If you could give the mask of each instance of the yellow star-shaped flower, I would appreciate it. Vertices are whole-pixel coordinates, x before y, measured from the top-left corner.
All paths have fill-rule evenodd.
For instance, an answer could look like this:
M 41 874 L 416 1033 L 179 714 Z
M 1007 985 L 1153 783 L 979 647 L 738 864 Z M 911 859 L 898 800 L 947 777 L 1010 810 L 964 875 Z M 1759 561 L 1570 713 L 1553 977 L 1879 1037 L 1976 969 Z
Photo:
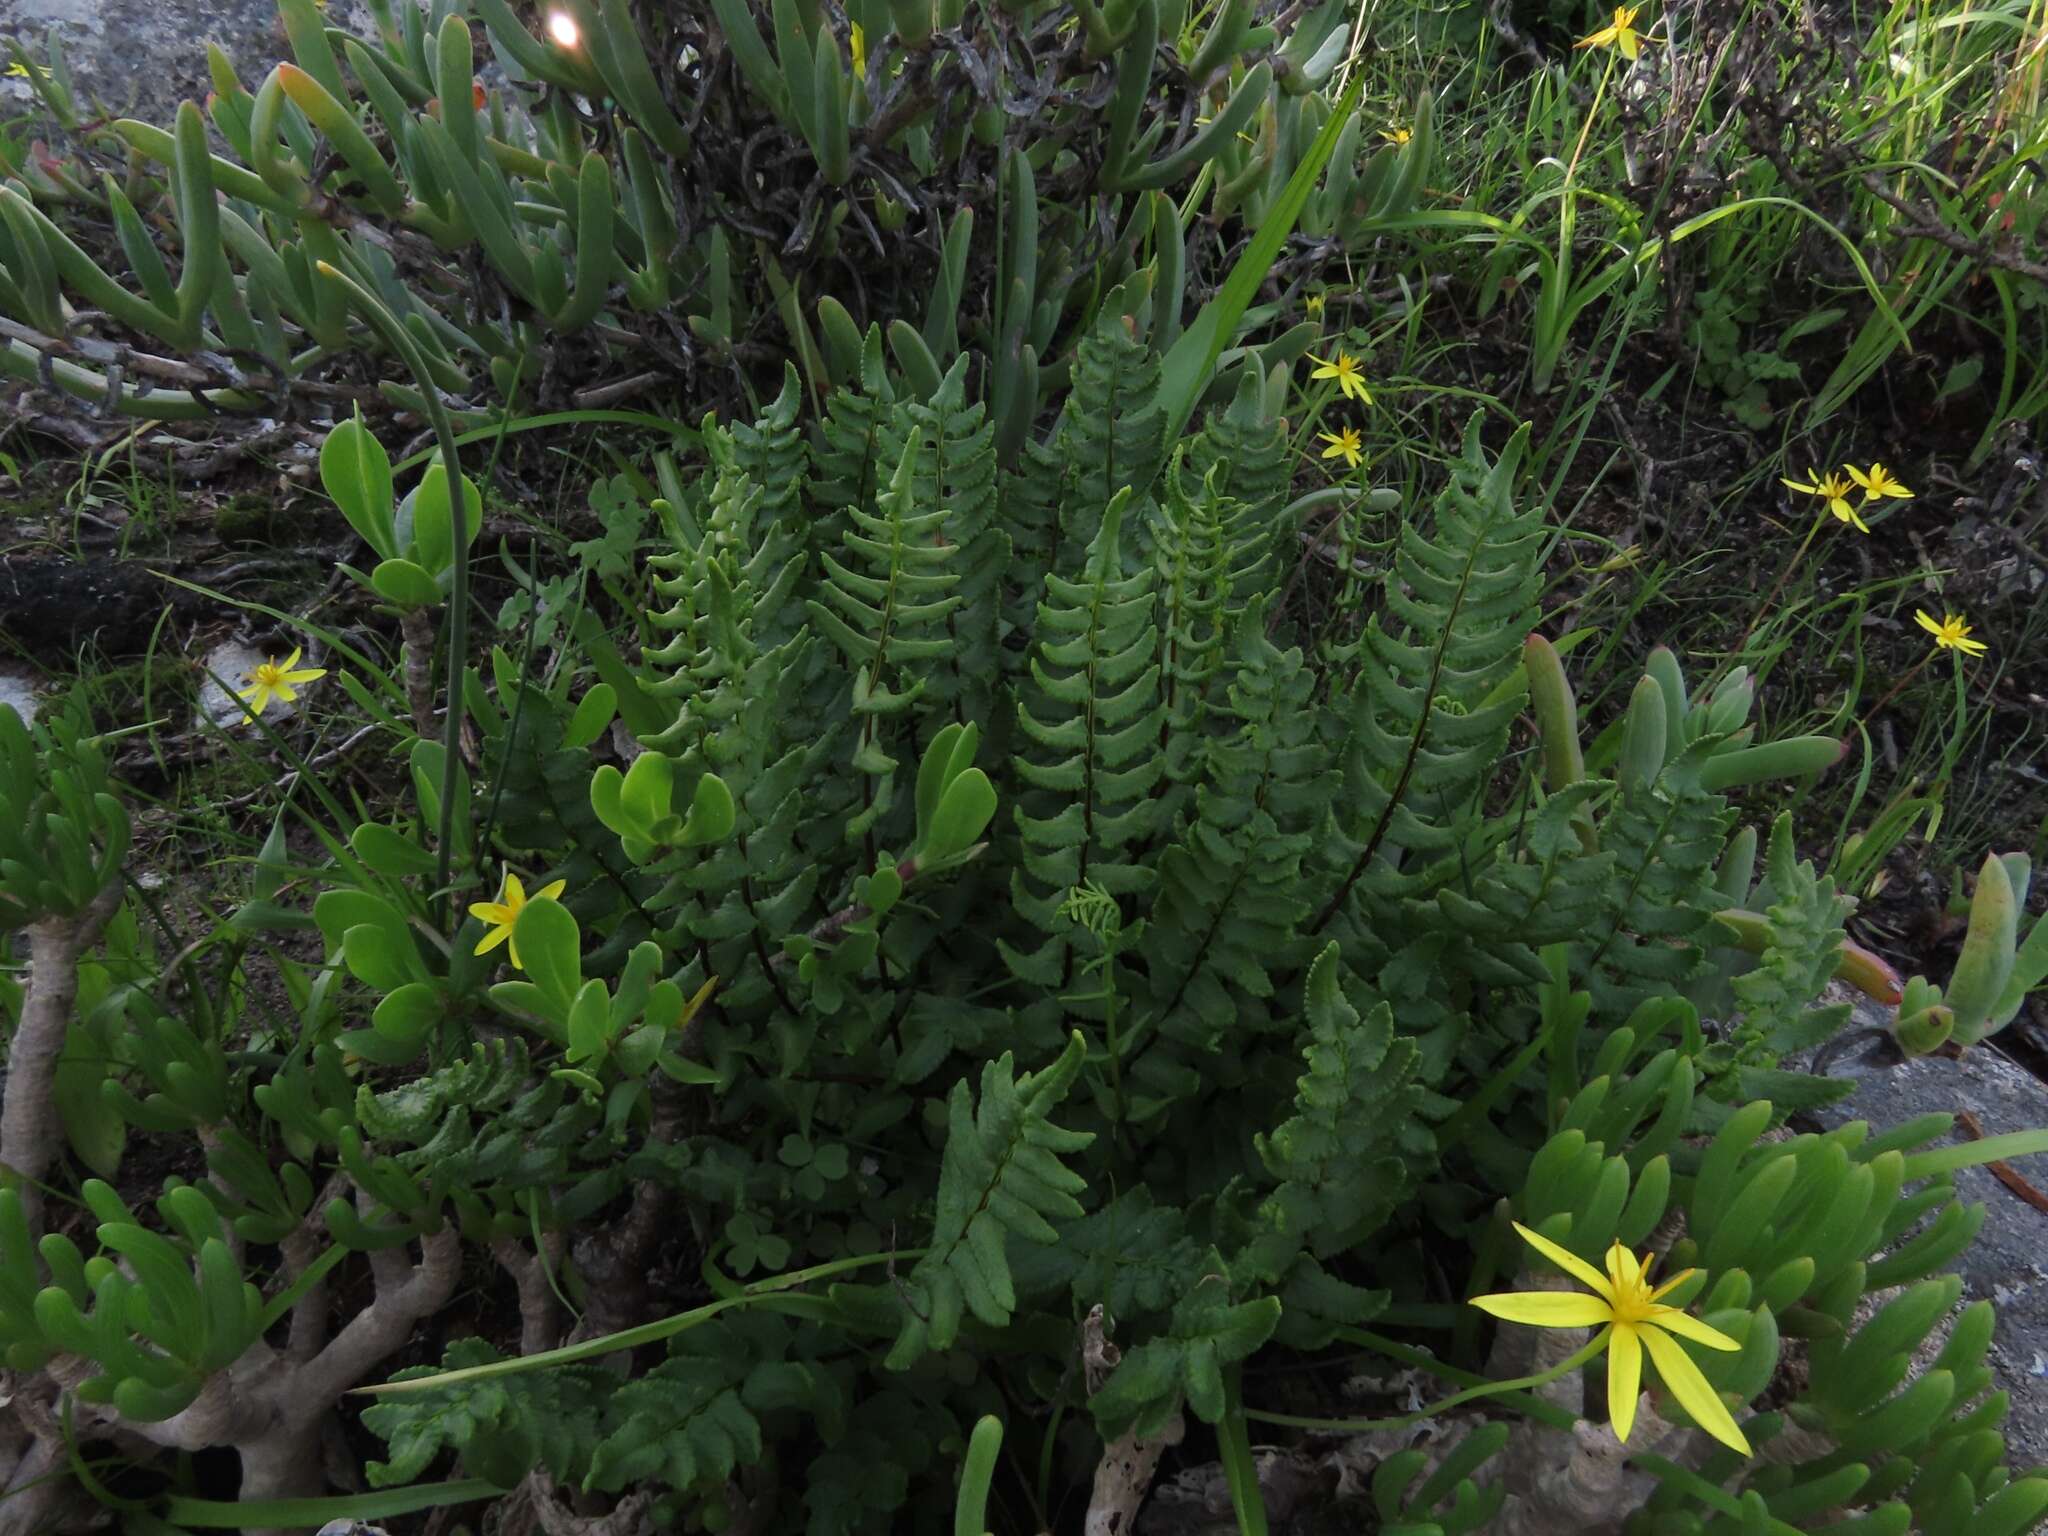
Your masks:
M 1625 59 L 1633 61 L 1638 58 L 1644 43 L 1657 41 L 1643 35 L 1634 28 L 1633 23 L 1641 10 L 1641 6 L 1617 6 L 1613 11 L 1611 24 L 1599 29 L 1578 41 L 1576 48 L 1608 46 L 1616 47 Z
M 1320 456 L 1325 460 L 1343 458 L 1348 468 L 1357 468 L 1362 459 L 1361 436 L 1358 428 L 1346 427 L 1337 433 L 1319 433 L 1319 440 L 1329 445 Z
M 1396 127 L 1390 130 L 1380 130 L 1380 137 L 1390 145 L 1399 146 L 1409 143 L 1412 137 L 1411 131 L 1404 127 Z
M 1947 612 L 1938 623 L 1926 612 L 1916 609 L 1915 618 L 1918 625 L 1932 635 L 1938 648 L 1959 651 L 1972 656 L 1984 654 L 1988 649 L 1986 643 L 1968 638 L 1973 628 L 1959 615 Z
M 1867 535 L 1871 530 L 1848 499 L 1852 489 L 1851 482 L 1838 472 L 1831 472 L 1823 478 L 1817 470 L 1810 470 L 1810 482 L 1801 482 L 1781 477 L 1781 483 L 1793 491 L 1822 499 L 1832 515 Z
M 1688 1269 L 1653 1287 L 1648 1276 L 1655 1255 L 1640 1261 L 1617 1241 L 1607 1251 L 1605 1276 L 1567 1249 L 1516 1223 L 1515 1230 L 1542 1255 L 1592 1290 L 1593 1294 L 1550 1291 L 1493 1294 L 1472 1298 L 1472 1304 L 1507 1321 L 1554 1328 L 1602 1327 L 1607 1330 L 1608 1402 L 1615 1434 L 1624 1443 L 1631 1431 L 1640 1393 L 1644 1352 L 1674 1397 L 1698 1425 L 1717 1440 L 1748 1456 L 1752 1450 L 1723 1401 L 1673 1335 L 1722 1351 L 1739 1350 L 1738 1342 L 1677 1308 L 1661 1304 L 1660 1298 L 1696 1272 Z
M 1848 477 L 1864 491 L 1866 503 L 1886 498 L 1911 499 L 1914 494 L 1898 480 L 1879 462 L 1873 461 L 1868 471 L 1861 471 L 1853 465 L 1844 466 Z
M 267 661 L 259 663 L 249 675 L 246 685 L 237 691 L 237 696 L 249 703 L 254 713 L 261 716 L 274 700 L 290 705 L 297 700 L 296 686 L 325 676 L 325 669 L 316 668 L 300 669 L 296 667 L 303 650 L 296 647 L 282 663 Z
M 1360 365 L 1356 358 L 1340 350 L 1332 362 L 1311 357 L 1310 361 L 1316 365 L 1311 374 L 1311 380 L 1335 379 L 1342 395 L 1368 405 L 1372 404 L 1372 397 L 1365 383 Z
M 491 925 L 472 953 L 480 956 L 501 944 L 509 944 L 509 957 L 515 969 L 524 969 L 513 933 L 517 917 L 531 899 L 559 899 L 566 886 L 566 880 L 557 880 L 541 888 L 529 899 L 520 879 L 509 871 L 504 874 L 498 899 L 494 902 L 471 904 L 469 914 Z

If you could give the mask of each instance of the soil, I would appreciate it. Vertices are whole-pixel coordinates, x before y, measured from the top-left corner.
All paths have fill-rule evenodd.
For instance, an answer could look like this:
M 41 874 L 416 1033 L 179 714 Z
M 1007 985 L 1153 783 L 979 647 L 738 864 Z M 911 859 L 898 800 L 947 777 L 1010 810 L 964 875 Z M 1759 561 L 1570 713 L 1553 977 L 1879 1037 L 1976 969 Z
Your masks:
M 205 611 L 204 600 L 165 581 L 144 561 L 94 558 L 81 562 L 64 556 L 21 554 L 0 556 L 0 636 L 21 653 L 52 670 L 69 669 L 83 650 L 115 658 L 142 652 L 168 606 L 174 620 L 193 621 Z

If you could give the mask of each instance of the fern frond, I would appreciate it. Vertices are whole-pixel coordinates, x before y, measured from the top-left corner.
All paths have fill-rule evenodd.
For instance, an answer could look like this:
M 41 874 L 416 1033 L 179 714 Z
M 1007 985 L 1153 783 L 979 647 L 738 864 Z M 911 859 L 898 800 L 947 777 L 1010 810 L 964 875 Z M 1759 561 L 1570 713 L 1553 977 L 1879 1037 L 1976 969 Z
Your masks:
M 1779 1058 L 1820 1044 L 1838 1031 L 1852 1010 L 1846 1003 L 1812 1007 L 1833 977 L 1852 901 L 1838 892 L 1831 878 L 1817 876 L 1812 862 L 1797 859 L 1789 812 L 1775 822 L 1767 851 L 1765 890 L 1768 897 L 1766 944 L 1754 967 L 1732 980 L 1739 1015 L 1729 1043 L 1734 1071 L 1723 1079 L 1716 1096 L 1741 1102 L 1766 1096 L 1785 1113 L 1817 1107 L 1854 1091 L 1854 1083 L 1777 1070 Z
M 1518 700 L 1493 696 L 1518 663 L 1521 645 L 1535 622 L 1542 519 L 1540 505 L 1518 513 L 1512 494 L 1529 433 L 1525 424 L 1496 461 L 1489 464 L 1480 441 L 1481 417 L 1475 416 L 1437 504 L 1434 536 L 1404 523 L 1382 593 L 1386 612 L 1370 621 L 1361 640 L 1361 670 L 1353 690 L 1352 765 L 1346 788 L 1346 862 L 1309 931 L 1318 933 L 1347 905 L 1361 878 L 1388 845 L 1423 854 L 1449 849 L 1476 812 L 1481 793 L 1505 751 Z
M 945 634 L 947 620 L 961 604 L 955 546 L 945 536 L 946 509 L 920 510 L 916 470 L 923 447 L 922 432 L 913 427 L 875 511 L 848 507 L 849 526 L 841 541 L 845 559 L 822 552 L 821 598 L 806 603 L 813 624 L 838 646 L 854 673 L 849 706 L 858 730 L 852 764 L 862 776 L 862 805 L 845 825 L 847 839 L 873 841 L 874 826 L 894 804 L 897 762 L 888 749 L 901 733 L 893 725 L 925 692 L 950 646 Z
M 1099 1433 L 1110 1443 L 1129 1433 L 1142 1437 L 1156 1433 L 1186 1403 L 1204 1422 L 1217 1422 L 1227 1407 L 1223 1370 L 1250 1355 L 1272 1335 L 1281 1314 L 1281 1301 L 1272 1295 L 1234 1301 L 1228 1269 L 1213 1247 L 1206 1256 L 1200 1277 L 1175 1307 L 1169 1331 L 1130 1349 L 1090 1404 Z
M 1124 577 L 1120 538 L 1130 492 L 1112 499 L 1090 548 L 1083 580 L 1047 575 L 1048 598 L 1039 608 L 1030 702 L 1017 707 L 1022 749 L 1012 761 L 1029 791 L 1015 813 L 1022 845 L 1020 867 L 1013 877 L 1013 898 L 1020 913 L 1047 934 L 1055 933 L 1058 904 L 1072 888 L 1093 880 L 1115 897 L 1147 890 L 1153 873 L 1135 858 L 1158 824 L 1158 803 L 1150 797 L 1161 777 L 1158 637 L 1153 618 L 1155 576 L 1149 567 Z M 1013 970 L 1048 987 L 1061 984 L 1065 938 L 1054 937 L 1030 957 L 1003 946 Z
M 1295 532 L 1280 525 L 1291 485 L 1287 433 L 1284 421 L 1265 412 L 1265 392 L 1256 370 L 1248 368 L 1228 408 L 1212 413 L 1188 449 L 1188 465 L 1197 483 L 1233 506 L 1230 607 L 1239 612 L 1253 596 L 1272 590 L 1278 572 L 1293 558 L 1282 542 Z
M 1065 1291 L 1079 1314 L 1100 1303 L 1119 1324 L 1144 1313 L 1164 1314 L 1200 1279 L 1204 1249 L 1187 1233 L 1184 1215 L 1178 1207 L 1159 1205 L 1149 1190 L 1141 1186 L 1124 1192 L 1097 1211 L 1075 1221 L 1059 1223 L 1057 1244 L 1028 1249 L 1013 1260 L 1013 1272 L 1021 1295 L 1048 1298 Z
M 1225 1195 L 1224 1209 L 1238 1211 L 1245 1245 L 1232 1269 L 1238 1280 L 1277 1284 L 1304 1252 L 1319 1260 L 1354 1247 L 1378 1230 L 1405 1197 L 1411 1181 L 1409 1162 L 1427 1156 L 1432 1140 L 1418 1116 L 1419 1094 L 1414 1082 L 1418 1053 L 1413 1040 L 1395 1036 L 1392 1007 L 1383 1000 L 1363 1015 L 1344 994 L 1339 946 L 1325 947 L 1307 973 L 1303 1001 L 1309 1035 L 1291 1117 L 1270 1133 L 1253 1139 L 1273 1187 L 1253 1206 L 1243 1185 Z
M 1161 737 L 1170 789 L 1164 820 L 1175 821 L 1185 797 L 1180 791 L 1200 774 L 1199 750 L 1233 630 L 1245 611 L 1244 597 L 1271 551 L 1259 528 L 1247 530 L 1250 508 L 1225 498 L 1218 489 L 1221 468 L 1212 468 L 1193 495 L 1187 490 L 1185 454 L 1177 450 L 1163 475 L 1163 498 L 1151 517 L 1150 540 L 1161 600 L 1162 683 L 1166 708 Z
M 1156 1021 L 1167 1036 L 1207 1049 L 1273 995 L 1272 976 L 1292 969 L 1299 928 L 1308 913 L 1301 872 L 1339 782 L 1311 703 L 1317 683 L 1298 650 L 1282 652 L 1268 640 L 1257 608 L 1237 632 L 1235 663 L 1214 723 L 1225 732 L 1206 742 L 1192 822 L 1183 838 L 1160 856 L 1158 894 L 1143 946 Z
M 1698 771 L 1722 737 L 1698 741 L 1662 769 L 1657 779 L 1615 799 L 1598 826 L 1598 846 L 1614 855 L 1614 877 L 1606 884 L 1606 909 L 1598 926 L 1584 931 L 1575 949 L 1573 970 L 1585 979 L 1600 1014 L 1623 1018 L 1650 995 L 1684 989 L 1700 971 L 1711 915 L 1719 906 L 1712 879 L 1732 818 L 1724 797 L 1701 788 Z
M 1050 570 L 1075 569 L 1093 546 L 1113 498 L 1127 489 L 1142 506 L 1166 457 L 1166 415 L 1158 403 L 1160 368 L 1159 356 L 1132 335 L 1122 317 L 1106 306 L 1094 329 L 1076 346 L 1070 389 L 1049 449 L 1062 471 Z M 1142 522 L 1133 516 L 1133 534 L 1142 534 Z
M 951 1347 L 965 1311 L 993 1327 L 1008 1323 L 1017 1300 L 1005 1247 L 1011 1234 L 1042 1245 L 1058 1240 L 1050 1219 L 1074 1219 L 1083 1214 L 1076 1197 L 1088 1182 L 1061 1162 L 1061 1157 L 1089 1146 L 1094 1134 L 1055 1127 L 1050 1118 L 1079 1073 L 1086 1045 L 1077 1031 L 1060 1057 L 1038 1073 L 1016 1076 L 1010 1052 L 983 1066 L 978 1107 L 965 1080 L 956 1085 L 948 1101 L 948 1129 L 938 1186 L 935 1231 L 928 1251 L 900 1287 L 910 1312 L 888 1357 L 889 1367 L 902 1370 L 931 1350 Z

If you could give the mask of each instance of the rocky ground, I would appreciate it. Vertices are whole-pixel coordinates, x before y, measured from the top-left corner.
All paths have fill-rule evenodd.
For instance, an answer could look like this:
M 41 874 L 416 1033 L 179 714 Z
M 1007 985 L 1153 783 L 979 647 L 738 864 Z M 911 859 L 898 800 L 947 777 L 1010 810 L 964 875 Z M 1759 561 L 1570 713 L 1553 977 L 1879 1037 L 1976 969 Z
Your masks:
M 1962 1200 L 1987 1206 L 1986 1221 L 1957 1266 L 1965 1285 L 1964 1304 L 1986 1298 L 1996 1307 L 1997 1324 L 1991 1362 L 2000 1386 L 2010 1394 L 2011 1410 L 2004 1427 L 2014 1469 L 2048 1465 L 2048 1165 L 2048 1157 L 2030 1157 L 2000 1171 L 1974 1166 L 1955 1175 Z M 1991 1043 L 1954 1058 L 1935 1056 L 1900 1063 L 1889 1050 L 1854 1052 L 1835 1058 L 1828 1073 L 1857 1081 L 1855 1094 L 1812 1117 L 1828 1128 L 1858 1119 L 1886 1128 L 1932 1112 L 1956 1116 L 1955 1142 L 1993 1136 L 2048 1126 L 2048 1086 Z M 1865 1008 L 1851 1025 L 1884 1027 L 1883 1010 Z
M 109 114 L 166 122 L 184 98 L 203 102 L 209 87 L 205 44 L 217 42 L 236 66 L 243 84 L 252 87 L 272 65 L 288 55 L 274 0 L 0 0 L 0 38 L 18 38 L 41 58 L 47 37 L 54 28 L 81 95 L 99 101 Z M 27 82 L 19 76 L 0 77 L 0 115 L 11 116 L 31 101 Z M 367 21 L 359 0 L 329 0 L 325 8 L 336 26 L 359 27 Z

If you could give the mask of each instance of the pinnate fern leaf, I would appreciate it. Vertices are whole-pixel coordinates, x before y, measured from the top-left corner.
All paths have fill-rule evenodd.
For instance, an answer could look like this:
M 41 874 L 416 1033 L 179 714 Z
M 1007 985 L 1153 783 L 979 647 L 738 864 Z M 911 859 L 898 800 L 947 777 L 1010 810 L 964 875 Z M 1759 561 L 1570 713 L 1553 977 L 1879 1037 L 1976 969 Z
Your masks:
M 1159 807 L 1151 795 L 1163 772 L 1153 572 L 1149 567 L 1122 576 L 1121 527 L 1130 496 L 1117 494 L 1102 518 L 1081 581 L 1048 576 L 1048 599 L 1039 607 L 1037 653 L 1030 667 L 1035 688 L 1017 712 L 1024 747 L 1013 763 L 1028 792 L 1016 813 L 1023 851 L 1012 894 L 1019 911 L 1041 930 L 1054 934 L 1058 905 L 1068 891 L 1092 881 L 1115 897 L 1149 888 L 1153 873 L 1137 858 L 1158 823 Z M 1005 944 L 1004 953 L 1015 972 L 1048 987 L 1061 984 L 1066 938 L 1053 936 L 1028 956 Z
M 1518 700 L 1497 693 L 1519 662 L 1521 647 L 1535 620 L 1542 528 L 1540 504 L 1518 512 L 1513 492 L 1529 430 L 1520 428 L 1497 460 L 1489 462 L 1480 440 L 1481 417 L 1475 416 L 1436 506 L 1433 535 L 1404 522 L 1382 591 L 1384 611 L 1369 622 L 1359 644 L 1360 674 L 1355 684 L 1344 864 L 1312 927 L 1319 932 L 1348 903 L 1366 871 L 1389 845 L 1423 854 L 1450 849 L 1477 815 L 1477 802 L 1504 752 Z
M 965 1311 L 993 1327 L 1008 1323 L 1017 1298 L 1005 1247 L 1012 1234 L 1042 1245 L 1058 1240 L 1051 1220 L 1078 1218 L 1083 1212 L 1077 1198 L 1088 1182 L 1061 1162 L 1061 1156 L 1085 1149 L 1095 1137 L 1055 1126 L 1049 1118 L 1077 1077 L 1085 1054 L 1085 1040 L 1076 1032 L 1059 1058 L 1038 1073 L 1017 1077 L 1010 1053 L 983 1067 L 978 1105 L 965 1080 L 956 1084 L 948 1103 L 948 1130 L 937 1197 L 935 1232 L 928 1252 L 904 1280 L 902 1291 L 910 1312 L 887 1359 L 892 1368 L 905 1368 L 929 1350 L 951 1347 Z
M 1168 1331 L 1129 1350 L 1090 1403 L 1097 1427 L 1106 1442 L 1132 1432 L 1143 1437 L 1159 1432 L 1184 1403 L 1201 1419 L 1214 1424 L 1226 1409 L 1224 1369 L 1244 1359 L 1266 1342 L 1278 1324 L 1282 1305 L 1276 1296 L 1234 1300 L 1226 1264 L 1212 1247 L 1195 1284 L 1176 1305 Z

